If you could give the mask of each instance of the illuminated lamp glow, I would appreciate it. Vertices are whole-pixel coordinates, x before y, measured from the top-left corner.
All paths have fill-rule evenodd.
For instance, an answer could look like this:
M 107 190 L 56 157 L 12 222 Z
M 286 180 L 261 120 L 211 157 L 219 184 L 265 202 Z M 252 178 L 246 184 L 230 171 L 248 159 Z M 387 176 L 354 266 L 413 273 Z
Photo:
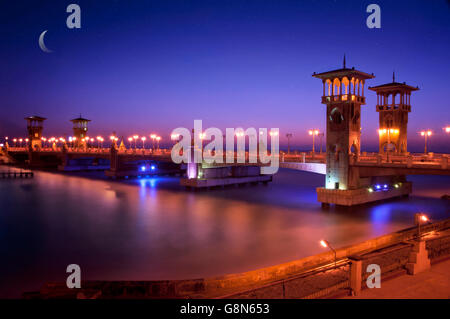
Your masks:
M 146 171 L 146 167 L 145 166 L 141 166 L 140 169 L 142 171 Z
M 384 189 L 387 189 L 388 187 L 387 183 L 386 185 L 385 183 L 383 186 Z
M 371 187 L 369 187 L 368 190 L 369 192 L 373 192 L 373 188 Z
M 326 241 L 324 240 L 320 240 L 320 245 L 325 248 L 329 246 L 328 245 Z
M 381 186 L 377 184 L 375 187 L 377 190 L 381 189 Z
M 155 165 L 151 165 L 150 169 L 151 167 L 151 170 L 155 170 L 156 168 L 156 166 Z

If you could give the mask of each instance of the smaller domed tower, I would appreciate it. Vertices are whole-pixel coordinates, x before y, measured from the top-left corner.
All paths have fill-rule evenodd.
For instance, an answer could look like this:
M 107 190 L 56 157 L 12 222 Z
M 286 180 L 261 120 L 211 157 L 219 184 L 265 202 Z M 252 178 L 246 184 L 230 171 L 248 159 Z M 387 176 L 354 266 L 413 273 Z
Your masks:
M 71 121 L 73 124 L 73 137 L 75 137 L 75 143 L 79 148 L 87 144 L 82 140 L 87 136 L 88 128 L 88 122 L 90 122 L 90 120 L 81 117 L 81 113 L 79 118 L 72 119 Z
M 36 116 L 29 116 L 31 117 L 26 117 L 25 120 L 27 120 L 27 128 L 29 139 L 30 141 L 29 146 L 32 151 L 39 150 L 41 149 L 42 145 L 42 141 L 43 121 L 47 119 L 42 117 Z
M 377 101 L 376 110 L 379 114 L 379 151 L 382 155 L 388 151 L 397 154 L 407 154 L 407 133 L 408 113 L 411 112 L 411 106 L 410 99 L 412 91 L 417 91 L 418 87 L 409 86 L 405 82 L 401 83 L 395 82 L 395 73 L 393 73 L 393 82 L 373 87 L 368 88 L 377 93 Z

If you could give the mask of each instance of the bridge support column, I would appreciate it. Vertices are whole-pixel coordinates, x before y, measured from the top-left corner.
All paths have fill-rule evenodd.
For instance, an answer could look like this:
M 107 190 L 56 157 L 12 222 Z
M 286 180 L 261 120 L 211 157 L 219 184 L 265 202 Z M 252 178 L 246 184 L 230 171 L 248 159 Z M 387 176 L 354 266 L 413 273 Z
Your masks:
M 194 179 L 198 178 L 199 170 L 199 164 L 194 162 L 191 162 L 187 164 L 187 178 L 190 179 Z

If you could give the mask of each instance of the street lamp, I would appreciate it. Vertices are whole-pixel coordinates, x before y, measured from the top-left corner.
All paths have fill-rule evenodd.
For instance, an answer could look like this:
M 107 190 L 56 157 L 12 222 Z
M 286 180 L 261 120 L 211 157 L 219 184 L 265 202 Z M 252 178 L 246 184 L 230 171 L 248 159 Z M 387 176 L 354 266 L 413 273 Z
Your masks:
M 432 134 L 432 131 L 430 130 L 425 130 L 427 131 L 422 131 L 420 132 L 421 136 L 423 136 L 425 139 L 425 143 L 424 154 L 427 154 L 427 146 L 428 136 L 429 138 Z
M 136 150 L 136 142 L 139 136 L 137 135 L 133 135 L 134 143 L 134 147 Z
M 174 144 L 175 146 L 175 141 L 179 139 L 179 135 L 181 134 L 177 134 L 173 133 L 175 134 L 171 134 L 171 140 L 174 141 L 173 144 L 174 142 L 173 146 Z
M 322 142 L 324 135 L 324 133 L 322 132 L 318 134 L 320 141 L 320 154 L 322 154 Z
M 444 129 L 446 133 L 450 133 L 450 126 L 445 127 Z
M 145 148 L 145 142 L 146 138 L 144 135 L 141 139 L 142 141 L 142 146 L 144 150 Z
M 160 136 L 156 136 L 157 146 L 158 151 L 159 149 L 159 143 L 161 139 L 161 137 Z
M 421 224 L 426 223 L 428 223 L 430 220 L 425 214 L 421 213 L 416 213 L 415 216 L 415 222 L 418 226 L 418 238 L 420 241 L 421 233 Z
M 293 135 L 292 133 L 288 133 L 287 132 L 286 137 L 288 141 L 288 154 L 290 154 L 290 137 L 291 139 Z
M 315 152 L 315 136 L 318 135 L 319 135 L 319 130 L 315 129 L 313 130 L 309 130 L 308 133 L 313 138 L 312 151 L 313 155 Z
M 324 240 L 320 240 L 320 245 L 325 248 L 329 248 L 330 250 L 334 252 L 334 262 L 336 268 L 337 257 L 336 250 L 332 247 L 328 241 Z
M 102 146 L 103 140 L 104 142 L 104 138 L 101 136 L 97 136 L 97 142 L 98 140 L 97 145 L 97 147 L 103 148 Z
M 154 151 L 155 147 L 155 140 L 157 136 L 156 134 L 151 134 L 150 137 L 152 140 L 152 148 Z

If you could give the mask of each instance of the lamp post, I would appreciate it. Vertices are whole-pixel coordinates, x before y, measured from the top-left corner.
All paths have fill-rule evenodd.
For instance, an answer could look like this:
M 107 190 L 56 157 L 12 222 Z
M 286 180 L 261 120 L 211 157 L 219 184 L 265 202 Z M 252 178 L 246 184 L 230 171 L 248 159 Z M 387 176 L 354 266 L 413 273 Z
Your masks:
M 97 147 L 101 149 L 103 148 L 102 144 L 103 145 L 104 138 L 101 136 L 97 136 L 97 142 L 98 140 Z
M 320 141 L 320 154 L 322 154 L 322 142 L 324 135 L 323 131 L 322 133 L 320 133 L 318 134 Z
M 180 139 L 179 138 L 179 134 L 171 134 L 171 139 L 173 142 L 173 146 L 176 144 L 176 140 Z
M 141 138 L 142 142 L 142 146 L 145 151 L 145 145 L 146 137 L 144 136 Z
M 156 136 L 157 146 L 157 150 L 159 150 L 159 143 L 161 139 L 161 137 L 160 136 Z
M 312 135 L 312 153 L 314 156 L 315 150 L 315 136 L 319 134 L 319 132 L 316 128 L 315 130 L 309 130 L 308 133 L 311 137 Z
M 239 158 L 241 157 L 239 156 L 244 156 L 245 159 L 245 143 L 244 132 L 240 130 L 240 131 L 235 133 L 236 137 L 236 159 Z M 241 139 L 244 138 L 244 139 L 243 143 L 239 142 L 243 140 Z M 243 149 L 242 147 L 243 145 Z
M 420 242 L 421 232 L 421 225 L 422 223 L 426 223 L 430 221 L 428 217 L 425 214 L 421 213 L 416 213 L 415 216 L 415 222 L 418 226 L 418 238 Z
M 321 240 L 320 243 L 321 246 L 325 248 L 329 248 L 332 252 L 333 250 L 334 256 L 334 264 L 336 268 L 337 258 L 336 250 L 331 246 L 329 242 L 325 240 Z
M 425 141 L 424 154 L 427 154 L 427 146 L 428 136 L 429 138 L 432 134 L 432 131 L 430 130 L 425 130 L 427 131 L 422 131 L 420 132 L 421 136 L 423 136 L 425 139 Z
M 139 136 L 137 135 L 133 135 L 134 142 L 134 146 L 135 150 L 137 146 L 136 143 L 136 142 Z
M 156 134 L 151 134 L 150 137 L 152 140 L 152 148 L 154 151 L 155 147 L 155 140 L 157 136 Z
M 201 142 L 201 150 L 203 153 L 203 140 L 205 139 L 206 135 L 205 133 L 199 133 L 199 138 Z
M 275 136 L 278 136 L 279 135 L 279 131 L 277 130 L 271 131 L 273 130 L 269 131 L 269 136 L 270 134 L 271 138 Z M 260 134 L 262 133 L 261 131 Z
M 130 137 L 128 139 L 130 149 L 132 149 L 132 143 L 133 139 L 134 138 Z
M 292 133 L 288 133 L 287 132 L 286 137 L 288 141 L 288 154 L 290 154 L 290 137 L 291 139 L 293 135 Z

